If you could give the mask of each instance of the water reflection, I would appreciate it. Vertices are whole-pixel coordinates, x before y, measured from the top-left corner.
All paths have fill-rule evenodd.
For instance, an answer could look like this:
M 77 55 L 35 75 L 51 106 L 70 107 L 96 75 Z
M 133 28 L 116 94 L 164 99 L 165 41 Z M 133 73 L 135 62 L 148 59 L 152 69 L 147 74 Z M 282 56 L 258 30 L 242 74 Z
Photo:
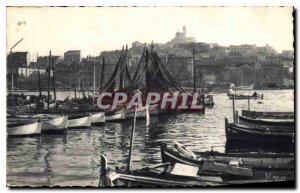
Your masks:
M 44 135 L 40 137 L 28 138 L 7 138 L 7 182 L 11 185 L 60 186 L 97 186 L 99 181 L 99 172 L 100 154 L 106 154 L 110 168 L 119 167 L 125 167 L 127 162 L 131 128 L 132 124 L 130 120 L 122 123 L 108 123 L 103 126 L 96 126 L 89 129 L 78 129 L 68 130 L 68 133 L 64 135 Z M 259 148 L 244 144 L 230 144 L 226 143 L 224 121 L 225 115 L 231 122 L 232 118 L 232 104 L 226 94 L 214 94 L 215 107 L 211 109 L 206 109 L 205 115 L 194 113 L 189 114 L 167 115 L 162 115 L 155 117 L 151 117 L 149 127 L 146 126 L 145 120 L 137 120 L 132 155 L 132 167 L 137 168 L 161 162 L 160 145 L 163 141 L 169 144 L 174 140 L 183 143 L 191 149 L 195 151 L 209 151 L 213 148 L 216 151 L 224 152 L 241 151 L 267 151 L 269 147 L 265 146 Z M 251 109 L 256 111 L 268 109 L 268 111 L 293 111 L 294 105 L 292 98 L 293 91 L 262 91 L 264 96 L 263 105 L 254 100 L 251 101 Z M 247 109 L 247 101 L 236 101 L 236 110 Z M 277 151 L 286 151 L 293 152 L 295 147 L 283 147 L 275 146 Z

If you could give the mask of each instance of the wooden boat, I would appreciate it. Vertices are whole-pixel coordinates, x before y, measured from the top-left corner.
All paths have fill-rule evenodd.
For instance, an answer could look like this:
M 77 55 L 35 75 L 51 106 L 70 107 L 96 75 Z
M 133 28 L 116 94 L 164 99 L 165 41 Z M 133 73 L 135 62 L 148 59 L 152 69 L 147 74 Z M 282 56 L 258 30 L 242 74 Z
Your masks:
M 294 119 L 268 119 L 254 118 L 250 118 L 243 116 L 239 116 L 239 124 L 240 124 L 257 127 L 261 126 L 266 127 L 273 130 L 285 130 L 294 131 L 295 129 L 295 124 Z
M 68 127 L 68 117 L 64 115 L 46 114 L 29 114 L 23 115 L 25 114 L 20 114 L 18 115 L 13 115 L 11 119 L 15 119 L 16 121 L 29 120 L 36 121 L 40 120 L 41 122 L 41 132 L 44 133 L 52 133 L 50 134 L 57 133 L 62 133 L 66 131 Z
M 248 182 L 254 179 L 261 180 L 271 181 L 286 180 L 294 180 L 294 172 L 295 168 L 294 155 L 285 153 L 278 154 L 268 153 L 234 153 L 228 154 L 216 152 L 195 152 L 197 159 L 193 159 L 186 156 L 167 147 L 165 143 L 161 145 L 161 154 L 163 163 L 169 163 L 173 164 L 178 163 L 182 163 L 193 166 L 201 168 L 202 171 L 210 174 L 214 172 L 220 174 L 224 178 L 232 180 L 232 183 L 240 178 L 246 178 L 239 172 L 244 172 L 244 176 L 249 171 L 245 170 L 241 170 L 233 165 L 237 165 L 243 168 L 247 168 L 252 169 L 252 174 L 253 179 L 249 179 L 248 178 Z M 233 175 L 240 175 L 238 178 Z M 233 167 L 228 167 L 228 163 Z
M 50 134 L 57 133 L 63 133 L 67 131 L 68 125 L 68 116 L 62 115 L 64 116 L 59 116 L 52 118 L 51 118 L 47 120 L 42 120 L 42 133 L 52 133 Z
M 204 97 L 204 101 L 205 107 L 213 107 L 215 103 L 214 103 L 213 99 L 213 95 L 207 95 Z
M 246 126 L 229 123 L 227 118 L 225 118 L 225 128 L 226 136 L 227 140 L 243 141 L 250 142 L 255 142 L 263 144 L 264 143 L 271 143 L 275 144 L 280 143 L 288 144 L 290 143 L 294 143 L 294 134 L 295 133 L 284 130 L 283 131 L 279 130 L 273 131 L 265 127 L 260 127 Z
M 250 84 L 252 85 L 247 85 L 239 86 L 235 87 L 235 90 L 253 90 L 254 86 L 254 84 Z
M 7 134 L 9 137 L 26 136 L 40 135 L 41 133 L 41 124 L 40 120 L 36 121 L 31 121 L 33 120 L 27 121 L 10 122 L 8 119 L 7 130 Z
M 185 166 L 179 164 L 174 167 L 168 164 L 160 164 L 149 167 L 144 168 L 137 170 L 127 172 L 118 170 L 114 171 L 108 171 L 107 166 L 107 162 L 105 156 L 101 155 L 101 174 L 100 176 L 99 187 L 119 186 L 128 187 L 141 186 L 145 187 L 170 186 L 172 187 L 177 186 L 187 187 L 204 186 L 221 185 L 225 182 L 218 176 L 201 176 L 197 175 L 197 168 L 190 166 Z M 181 173 L 177 172 L 175 167 L 181 167 L 189 168 L 185 170 L 192 170 L 187 174 L 181 171 Z
M 175 163 L 181 163 L 197 167 L 200 167 L 199 172 L 202 173 L 216 174 L 220 174 L 228 176 L 251 177 L 252 177 L 252 172 L 249 168 L 239 167 L 238 165 L 232 166 L 227 162 L 224 161 L 220 162 L 216 162 L 215 160 L 211 160 L 197 159 L 193 152 L 189 151 L 188 149 L 181 145 L 177 145 L 180 143 L 175 143 L 176 147 L 179 152 L 176 152 L 172 150 L 167 148 L 165 144 L 161 146 L 161 150 L 162 162 L 164 163 L 169 162 L 174 164 Z
M 91 123 L 94 124 L 104 124 L 105 122 L 105 113 L 103 112 L 98 112 L 96 113 L 92 113 L 91 116 Z
M 242 116 L 248 117 L 250 118 L 254 118 L 271 119 L 294 119 L 294 112 L 262 112 L 254 111 L 242 110 Z
M 177 152 L 168 147 L 164 142 L 161 146 L 161 154 L 163 162 L 178 163 L 183 163 L 196 166 L 202 165 L 203 161 L 226 162 L 239 162 L 239 165 L 245 167 L 254 167 L 259 168 L 265 167 L 269 168 L 270 167 L 294 167 L 295 162 L 294 161 L 294 153 L 269 153 L 247 152 L 223 153 L 218 152 L 214 151 L 198 152 L 194 152 L 196 155 L 196 159 L 192 159 Z
M 263 99 L 263 94 L 254 96 L 252 95 L 239 95 L 231 94 L 227 93 L 227 95 L 231 101 L 233 98 L 233 96 L 235 100 L 241 100 L 256 99 Z
M 106 122 L 113 122 L 124 121 L 126 117 L 125 114 L 124 109 L 121 109 L 110 111 L 105 112 L 105 118 Z
M 80 115 L 76 114 L 72 114 L 74 115 L 69 115 L 68 118 L 68 126 L 69 130 L 71 128 L 82 128 L 91 127 L 91 114 L 78 114 Z

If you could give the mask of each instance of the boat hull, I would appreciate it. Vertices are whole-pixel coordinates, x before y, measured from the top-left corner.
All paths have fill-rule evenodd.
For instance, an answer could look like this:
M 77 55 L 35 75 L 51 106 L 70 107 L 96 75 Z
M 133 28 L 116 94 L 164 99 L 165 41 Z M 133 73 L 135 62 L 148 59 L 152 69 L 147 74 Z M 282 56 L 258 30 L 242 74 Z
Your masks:
M 214 171 L 218 173 L 224 168 L 228 168 L 226 167 L 217 168 L 217 166 L 214 162 L 224 163 L 229 162 L 240 162 L 239 166 L 246 168 L 251 168 L 252 172 L 253 178 L 257 179 L 270 181 L 283 180 L 294 180 L 294 154 L 256 154 L 252 155 L 248 153 L 239 153 L 227 154 L 216 152 L 212 156 L 212 152 L 208 152 L 196 153 L 196 155 L 200 156 L 202 160 L 196 160 L 185 157 L 169 148 L 165 144 L 161 144 L 161 149 L 162 163 L 167 163 L 168 162 L 172 164 L 179 163 L 185 164 L 197 167 L 202 167 L 202 170 L 210 172 Z M 235 168 L 229 168 L 231 174 L 240 175 L 240 170 L 235 170 Z M 242 170 L 246 176 L 250 175 L 250 171 Z M 203 169 L 205 161 L 211 161 L 206 163 L 206 169 Z
M 91 116 L 91 123 L 94 125 L 98 125 L 105 124 L 106 119 L 105 118 L 105 113 L 103 112 L 99 112 L 97 113 L 92 113 Z
M 27 136 L 40 135 L 41 133 L 41 122 L 37 121 L 39 122 L 28 123 L 30 124 L 18 125 L 12 125 L 7 127 L 7 135 L 10 137 Z
M 227 119 L 225 117 L 225 131 L 227 140 L 237 141 L 254 142 L 260 143 L 262 144 L 266 143 L 281 144 L 290 144 L 294 143 L 294 133 L 292 132 L 278 132 L 265 129 L 264 131 L 253 127 L 242 127 L 238 125 L 233 124 L 229 124 Z
M 234 97 L 235 100 L 241 100 L 256 99 L 254 100 L 259 99 L 263 99 L 263 95 L 254 96 L 248 95 L 250 96 L 245 95 L 241 95 L 227 94 L 227 95 L 231 101 Z
M 86 128 L 91 127 L 91 115 L 84 115 L 86 116 L 74 117 L 69 117 L 68 120 L 68 127 L 69 129 L 74 128 Z
M 294 119 L 294 112 L 260 112 L 254 111 L 242 110 L 242 116 L 248 117 L 251 118 L 256 118 L 273 119 Z
M 292 132 L 295 130 L 295 124 L 294 120 L 286 119 L 284 120 L 280 119 L 272 119 L 274 120 L 268 119 L 254 119 L 242 116 L 239 116 L 239 124 L 248 125 L 248 126 L 257 127 L 267 127 L 268 129 L 276 131 L 277 130 L 284 130 Z
M 105 118 L 106 122 L 117 122 L 124 121 L 126 118 L 124 111 L 125 110 L 121 110 L 117 111 L 111 112 L 105 114 Z
M 61 116 L 48 120 L 42 121 L 42 133 L 47 133 L 51 134 L 56 133 L 63 133 L 67 131 L 68 125 L 68 117 L 66 116 Z

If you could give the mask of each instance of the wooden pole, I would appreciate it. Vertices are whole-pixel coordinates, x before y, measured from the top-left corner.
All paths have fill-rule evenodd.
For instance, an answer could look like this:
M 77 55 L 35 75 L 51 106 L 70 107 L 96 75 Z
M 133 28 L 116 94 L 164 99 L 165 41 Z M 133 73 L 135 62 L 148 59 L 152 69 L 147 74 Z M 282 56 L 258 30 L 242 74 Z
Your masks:
M 49 55 L 49 59 L 48 74 L 48 94 L 47 92 L 48 95 L 47 108 L 49 111 L 50 97 L 50 88 L 51 74 L 51 49 Z
M 195 53 L 194 44 L 193 45 L 193 51 L 192 55 L 193 55 L 192 59 L 193 71 L 193 80 L 194 94 L 196 91 L 196 77 L 195 66 L 194 57 Z
M 131 166 L 131 158 L 133 143 L 134 133 L 136 121 L 136 107 L 135 105 L 134 113 L 134 117 L 132 126 L 131 135 L 130 143 L 129 156 L 128 160 L 127 171 L 130 172 Z
M 248 111 L 250 111 L 250 96 L 248 96 Z
M 11 75 L 11 91 L 13 95 L 14 89 L 14 82 L 13 78 L 14 80 L 13 76 L 13 72 Z
M 100 93 L 102 93 L 103 85 L 104 77 L 105 63 L 105 59 L 103 56 L 102 65 L 101 76 L 100 89 Z
M 54 58 L 52 58 L 52 65 L 53 79 L 53 89 L 54 97 L 54 101 L 56 101 L 56 84 L 55 75 L 55 71 Z
M 77 98 L 76 95 L 77 79 L 76 81 L 76 64 L 74 61 L 74 90 L 75 100 Z
M 236 123 L 235 114 L 235 96 L 231 96 L 234 98 L 232 98 L 233 104 L 232 102 L 233 106 L 233 122 Z
M 95 100 L 94 102 L 95 94 L 95 64 L 94 62 L 93 69 L 93 96 L 92 94 L 93 99 L 92 97 L 93 103 L 93 108 L 95 105 Z
M 41 84 L 40 71 L 40 69 L 38 69 L 38 77 L 39 91 L 39 95 L 40 99 L 42 99 L 42 95 Z

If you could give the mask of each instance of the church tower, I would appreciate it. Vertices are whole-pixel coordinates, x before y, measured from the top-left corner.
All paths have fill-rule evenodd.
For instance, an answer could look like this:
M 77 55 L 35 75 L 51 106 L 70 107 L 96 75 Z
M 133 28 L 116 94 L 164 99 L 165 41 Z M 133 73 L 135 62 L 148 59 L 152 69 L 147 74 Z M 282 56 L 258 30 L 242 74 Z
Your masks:
M 186 37 L 186 26 L 183 26 L 183 35 L 185 39 Z

